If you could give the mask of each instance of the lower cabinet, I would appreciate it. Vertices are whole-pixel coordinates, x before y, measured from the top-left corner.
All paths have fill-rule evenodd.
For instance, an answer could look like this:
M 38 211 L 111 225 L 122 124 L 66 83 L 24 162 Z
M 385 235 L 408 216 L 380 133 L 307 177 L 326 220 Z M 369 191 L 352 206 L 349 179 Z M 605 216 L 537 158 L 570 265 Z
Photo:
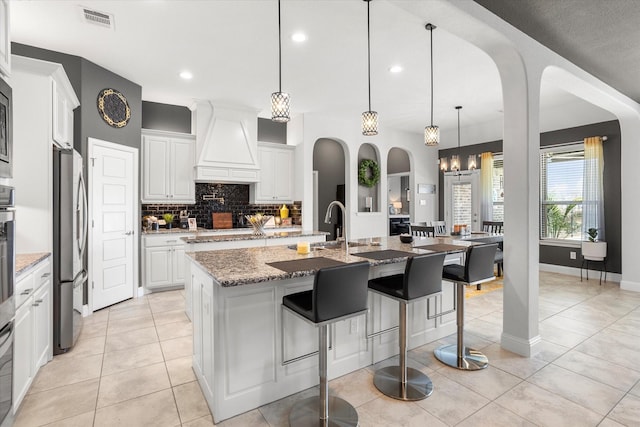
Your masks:
M 184 264 L 185 242 L 179 238 L 188 235 L 188 233 L 178 233 L 169 235 L 143 236 L 143 284 L 146 290 L 152 291 L 167 288 L 184 286 L 185 281 Z
M 20 276 L 16 282 L 16 301 L 20 305 L 16 306 L 14 343 L 13 400 L 13 408 L 15 413 L 26 395 L 39 368 L 52 359 L 52 288 L 50 272 L 50 263 L 48 258 L 38 264 L 29 272 Z

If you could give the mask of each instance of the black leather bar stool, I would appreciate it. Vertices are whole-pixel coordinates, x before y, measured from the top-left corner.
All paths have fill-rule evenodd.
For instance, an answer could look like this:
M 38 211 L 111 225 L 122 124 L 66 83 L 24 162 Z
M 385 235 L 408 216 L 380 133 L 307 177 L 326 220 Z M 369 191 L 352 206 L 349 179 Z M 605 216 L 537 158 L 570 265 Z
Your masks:
M 452 367 L 464 370 L 477 370 L 487 368 L 488 360 L 486 356 L 478 351 L 464 346 L 464 299 L 465 285 L 478 285 L 495 279 L 493 266 L 495 253 L 498 245 L 494 243 L 484 245 L 470 246 L 467 251 L 465 265 L 453 264 L 444 266 L 442 278 L 457 284 L 456 292 L 457 306 L 457 344 L 441 346 L 435 350 L 435 357 L 444 363 Z
M 400 365 L 381 368 L 375 372 L 374 383 L 377 389 L 387 396 L 400 400 L 411 401 L 424 399 L 432 393 L 433 385 L 429 377 L 416 369 L 407 367 L 407 326 L 408 316 L 407 307 L 410 302 L 435 295 L 442 291 L 442 275 L 445 253 L 418 255 L 408 258 L 404 274 L 400 274 L 373 279 L 369 281 L 369 289 L 399 302 L 399 353 Z
M 369 263 L 365 261 L 321 269 L 316 272 L 312 290 L 283 296 L 283 306 L 310 323 L 319 327 L 319 364 L 320 392 L 319 399 L 314 397 L 303 400 L 295 404 L 291 411 L 289 418 L 290 426 L 358 426 L 358 416 L 355 408 L 343 399 L 329 395 L 327 372 L 328 326 L 338 321 L 357 316 L 366 314 L 367 310 Z

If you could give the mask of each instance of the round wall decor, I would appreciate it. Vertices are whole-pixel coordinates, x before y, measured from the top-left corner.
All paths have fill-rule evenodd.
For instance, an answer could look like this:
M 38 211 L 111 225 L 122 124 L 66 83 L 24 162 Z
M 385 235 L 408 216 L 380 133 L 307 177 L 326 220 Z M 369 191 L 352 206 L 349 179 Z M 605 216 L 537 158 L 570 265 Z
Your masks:
M 114 89 L 107 88 L 100 91 L 97 100 L 97 107 L 100 115 L 106 123 L 115 128 L 121 128 L 127 125 L 131 116 L 131 111 L 126 98 L 122 93 Z

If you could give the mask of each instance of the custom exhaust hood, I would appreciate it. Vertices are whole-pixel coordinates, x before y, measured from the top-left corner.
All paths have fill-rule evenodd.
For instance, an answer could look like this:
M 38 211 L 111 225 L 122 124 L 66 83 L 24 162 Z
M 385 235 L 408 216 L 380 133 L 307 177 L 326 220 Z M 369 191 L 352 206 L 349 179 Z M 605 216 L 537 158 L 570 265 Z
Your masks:
M 257 115 L 258 111 L 243 107 L 216 106 L 210 101 L 196 101 L 192 107 L 192 127 L 196 135 L 196 156 L 195 182 L 237 183 L 254 183 L 258 181 L 260 169 L 257 158 Z

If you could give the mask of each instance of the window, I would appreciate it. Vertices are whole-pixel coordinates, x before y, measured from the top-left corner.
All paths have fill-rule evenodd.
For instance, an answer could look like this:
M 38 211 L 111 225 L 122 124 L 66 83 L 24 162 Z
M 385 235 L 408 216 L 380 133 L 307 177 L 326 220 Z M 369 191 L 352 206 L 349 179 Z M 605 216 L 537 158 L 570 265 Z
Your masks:
M 504 176 L 503 159 L 502 154 L 498 156 L 494 156 L 493 163 L 492 192 L 492 217 L 493 221 L 504 221 Z
M 583 143 L 561 146 L 541 150 L 540 157 L 540 239 L 556 239 L 581 240 L 582 232 L 582 208 L 584 163 L 584 152 Z

